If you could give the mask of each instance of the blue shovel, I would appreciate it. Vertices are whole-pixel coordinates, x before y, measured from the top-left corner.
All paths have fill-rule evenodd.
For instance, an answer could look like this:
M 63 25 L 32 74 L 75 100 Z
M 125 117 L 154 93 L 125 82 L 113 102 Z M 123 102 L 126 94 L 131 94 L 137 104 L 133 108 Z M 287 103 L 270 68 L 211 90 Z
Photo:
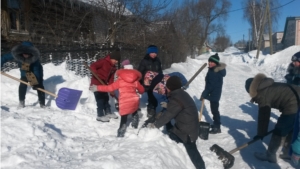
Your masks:
M 55 100 L 57 107 L 59 107 L 61 109 L 71 110 L 75 110 L 81 96 L 82 92 L 81 90 L 70 89 L 68 88 L 63 88 L 59 89 L 58 94 L 56 95 L 50 92 L 40 88 L 37 88 L 37 90 L 41 91 L 50 95 L 56 98 Z M 20 82 L 26 85 L 31 86 L 30 84 L 17 78 L 5 73 L 1 71 L 1 74 L 15 80 Z

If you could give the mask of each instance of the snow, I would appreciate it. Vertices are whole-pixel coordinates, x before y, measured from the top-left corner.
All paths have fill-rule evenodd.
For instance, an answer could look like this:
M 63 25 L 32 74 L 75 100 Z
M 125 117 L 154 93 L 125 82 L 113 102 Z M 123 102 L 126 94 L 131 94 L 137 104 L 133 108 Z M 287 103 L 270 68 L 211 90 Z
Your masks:
M 138 129 L 134 129 L 129 125 L 124 138 L 116 138 L 120 118 L 113 119 L 108 123 L 96 122 L 96 105 L 93 93 L 88 90 L 90 78 L 76 76 L 74 72 L 65 70 L 66 62 L 56 67 L 52 63 L 44 65 L 44 80 L 45 89 L 55 94 L 63 87 L 82 90 L 82 95 L 75 111 L 62 110 L 57 107 L 53 96 L 47 95 L 46 104 L 50 108 L 44 109 L 39 107 L 36 91 L 28 87 L 26 98 L 26 107 L 18 110 L 18 82 L 1 75 L 1 169 L 43 168 L 54 169 L 60 168 L 71 169 L 81 168 L 88 169 L 121 169 L 125 168 L 136 169 L 190 169 L 194 168 L 182 144 L 177 144 L 169 139 L 167 135 L 163 134 L 160 129 L 150 129 L 142 128 L 137 136 Z M 221 169 L 223 166 L 217 155 L 209 149 L 214 143 L 228 151 L 247 143 L 256 133 L 257 105 L 250 103 L 250 98 L 244 87 L 244 83 L 247 78 L 252 77 L 258 73 L 264 73 L 278 81 L 284 82 L 284 76 L 292 55 L 300 50 L 300 46 L 293 46 L 272 55 L 261 55 L 255 60 L 256 52 L 243 53 L 232 46 L 219 54 L 221 61 L 227 64 L 227 75 L 224 79 L 223 90 L 219 108 L 222 122 L 222 133 L 215 135 L 209 135 L 209 140 L 197 139 L 197 146 L 205 162 L 207 169 Z M 258 141 L 241 150 L 234 153 L 235 161 L 233 169 L 280 169 L 289 169 L 293 168 L 289 161 L 278 160 L 278 164 L 258 161 L 252 154 L 257 151 L 264 151 L 270 139 L 269 135 L 262 141 Z M 199 55 L 196 59 L 187 58 L 185 63 L 175 63 L 168 69 L 164 70 L 164 74 L 176 71 L 183 73 L 188 80 L 208 59 L 213 53 Z M 208 69 L 204 69 L 191 84 L 187 91 L 194 100 L 200 111 L 200 105 L 199 97 L 204 88 L 204 78 Z M 213 122 L 209 104 L 206 100 L 202 121 Z M 139 129 L 146 117 L 146 94 L 141 100 L 141 117 Z M 280 113 L 272 108 L 271 120 L 269 130 L 273 127 Z M 6 73 L 19 78 L 20 74 L 17 68 Z M 114 99 L 109 102 L 114 106 Z M 112 110 L 117 113 L 113 106 Z

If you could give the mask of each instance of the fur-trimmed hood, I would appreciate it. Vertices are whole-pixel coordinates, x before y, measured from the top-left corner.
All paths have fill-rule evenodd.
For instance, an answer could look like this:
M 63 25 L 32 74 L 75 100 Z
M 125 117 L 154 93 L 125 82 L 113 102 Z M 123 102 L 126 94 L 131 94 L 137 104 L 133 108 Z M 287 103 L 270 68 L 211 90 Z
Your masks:
M 274 80 L 271 78 L 269 78 L 265 75 L 261 73 L 260 73 L 256 75 L 250 85 L 249 92 L 250 97 L 253 98 L 257 96 L 257 91 L 260 90 L 264 89 L 270 86 L 274 83 Z
M 33 45 L 31 42 L 22 42 L 22 44 L 17 46 L 13 47 L 11 52 L 15 60 L 19 62 L 31 64 L 40 59 L 40 54 L 39 50 L 35 47 Z M 30 54 L 31 56 L 26 59 L 23 57 L 22 53 Z
M 226 68 L 227 65 L 225 63 L 219 62 L 219 64 L 214 68 L 214 72 L 218 72 Z

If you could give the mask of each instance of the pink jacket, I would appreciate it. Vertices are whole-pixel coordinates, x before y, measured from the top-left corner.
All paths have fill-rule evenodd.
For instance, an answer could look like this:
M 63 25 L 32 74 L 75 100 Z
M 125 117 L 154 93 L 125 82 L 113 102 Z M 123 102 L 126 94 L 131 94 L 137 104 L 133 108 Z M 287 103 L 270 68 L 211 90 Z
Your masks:
M 116 72 L 118 78 L 115 82 L 110 85 L 105 86 L 103 85 L 98 85 L 97 87 L 98 91 L 109 92 L 119 89 L 119 112 L 121 116 L 134 113 L 138 108 L 139 106 L 139 97 L 137 93 L 137 90 L 141 95 L 144 91 L 144 88 L 139 82 L 142 76 L 140 72 L 136 70 L 130 69 L 121 69 Z

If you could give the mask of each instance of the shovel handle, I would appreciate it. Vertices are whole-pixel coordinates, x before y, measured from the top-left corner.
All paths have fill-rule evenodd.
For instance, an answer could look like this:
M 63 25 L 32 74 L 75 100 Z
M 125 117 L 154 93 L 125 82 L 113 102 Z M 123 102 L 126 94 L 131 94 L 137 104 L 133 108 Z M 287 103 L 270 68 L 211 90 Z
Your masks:
M 6 74 L 6 73 L 1 71 L 1 74 L 8 77 L 12 79 L 20 82 L 28 86 L 32 86 L 30 84 L 15 77 L 8 74 Z M 55 98 L 58 96 L 54 94 L 43 89 L 39 88 L 37 88 L 37 90 L 41 91 L 55 97 Z
M 199 116 L 199 122 L 201 122 L 201 120 L 203 112 L 204 104 L 204 99 L 201 104 L 201 106 Z
M 95 76 L 98 81 L 103 85 L 106 85 L 98 76 L 88 65 L 85 61 L 84 64 L 86 67 L 86 68 L 90 69 L 89 70 L 93 75 L 94 76 Z
M 183 87 L 186 88 L 196 77 L 202 70 L 206 67 L 207 63 L 204 63 L 200 68 L 192 77 Z
M 231 154 L 235 153 L 235 152 L 240 150 L 255 142 L 259 140 L 258 137 L 257 139 L 253 139 L 250 141 L 246 143 L 241 146 L 234 149 L 229 152 Z M 270 131 L 264 135 L 264 137 L 270 134 L 274 131 L 274 129 Z

